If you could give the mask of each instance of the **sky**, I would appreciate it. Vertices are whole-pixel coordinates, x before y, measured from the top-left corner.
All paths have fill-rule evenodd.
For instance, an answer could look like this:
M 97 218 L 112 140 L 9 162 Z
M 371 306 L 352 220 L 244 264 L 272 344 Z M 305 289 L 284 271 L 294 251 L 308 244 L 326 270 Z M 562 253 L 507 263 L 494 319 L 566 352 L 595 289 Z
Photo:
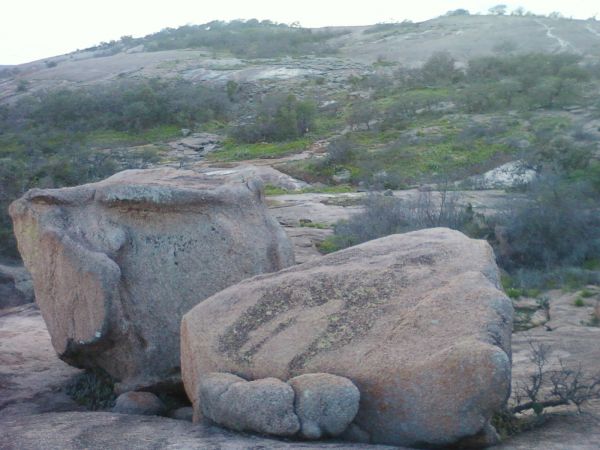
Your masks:
M 520 6 L 535 13 L 544 14 L 557 11 L 568 17 L 584 19 L 597 15 L 600 20 L 600 0 L 523 0 L 519 2 L 475 0 L 420 0 L 416 1 L 388 0 L 372 0 L 354 3 L 350 0 L 170 0 L 166 1 L 146 0 L 3 0 L 2 13 L 0 17 L 0 65 L 18 64 L 63 54 L 129 35 L 140 37 L 168 27 L 176 27 L 187 24 L 200 24 L 215 20 L 250 19 L 267 19 L 284 23 L 299 22 L 302 26 L 311 27 L 350 25 L 368 25 L 383 22 L 410 20 L 417 22 L 440 16 L 451 10 L 463 8 L 473 13 L 485 13 L 490 7 L 500 3 L 506 4 L 509 11 Z

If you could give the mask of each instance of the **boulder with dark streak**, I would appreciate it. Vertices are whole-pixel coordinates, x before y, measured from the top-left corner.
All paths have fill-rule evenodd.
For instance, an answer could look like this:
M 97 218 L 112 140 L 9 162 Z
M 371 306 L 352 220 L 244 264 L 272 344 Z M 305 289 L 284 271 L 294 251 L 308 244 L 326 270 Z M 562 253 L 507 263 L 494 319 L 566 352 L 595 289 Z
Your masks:
M 357 436 L 372 443 L 412 446 L 448 445 L 490 429 L 489 422 L 493 414 L 504 406 L 510 391 L 511 359 L 512 304 L 500 288 L 499 275 L 492 249 L 485 241 L 469 239 L 460 232 L 439 228 L 381 238 L 271 274 L 262 275 L 243 281 L 216 294 L 195 307 L 183 317 L 181 334 L 183 381 L 197 415 L 201 415 L 202 401 L 197 388 L 210 372 L 230 372 L 251 381 L 272 376 L 284 381 L 302 374 L 324 373 L 347 377 L 360 391 L 360 408 L 347 436 Z

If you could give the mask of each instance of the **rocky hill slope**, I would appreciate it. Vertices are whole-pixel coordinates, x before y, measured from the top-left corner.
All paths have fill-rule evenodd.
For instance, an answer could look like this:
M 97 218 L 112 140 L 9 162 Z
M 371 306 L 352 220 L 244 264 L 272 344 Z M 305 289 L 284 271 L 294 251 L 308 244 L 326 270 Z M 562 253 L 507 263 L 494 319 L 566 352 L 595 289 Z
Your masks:
M 303 79 L 309 77 L 337 75 L 341 78 L 370 71 L 373 63 L 387 61 L 413 67 L 421 66 L 435 52 L 448 51 L 462 64 L 473 58 L 504 51 L 523 53 L 541 52 L 546 53 L 569 52 L 581 55 L 590 60 L 600 60 L 600 22 L 525 16 L 449 16 L 417 23 L 383 24 L 366 27 L 332 27 L 325 30 L 333 35 L 326 41 L 336 51 L 326 57 L 305 54 L 294 57 L 256 58 L 238 57 L 204 48 L 181 48 L 170 50 L 152 51 L 152 36 L 143 42 L 114 43 L 16 66 L 1 66 L 0 99 L 5 102 L 19 95 L 18 86 L 20 81 L 30 82 L 32 90 L 81 85 L 133 77 L 170 77 L 179 76 L 195 81 L 255 81 L 269 79 Z M 324 29 L 314 29 L 317 34 Z

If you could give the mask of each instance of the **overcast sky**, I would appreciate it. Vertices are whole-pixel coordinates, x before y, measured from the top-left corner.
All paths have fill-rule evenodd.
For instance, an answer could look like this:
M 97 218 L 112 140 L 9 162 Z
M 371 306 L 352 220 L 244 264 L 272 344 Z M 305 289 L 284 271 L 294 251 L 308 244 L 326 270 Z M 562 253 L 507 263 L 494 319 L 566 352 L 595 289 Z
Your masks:
M 0 65 L 17 64 L 66 53 L 127 35 L 138 37 L 169 27 L 203 23 L 213 20 L 224 20 L 257 18 L 286 23 L 299 22 L 302 26 L 313 27 L 332 25 L 365 25 L 381 22 L 409 20 L 422 21 L 441 15 L 450 10 L 461 8 L 468 9 L 471 13 L 486 12 L 489 7 L 501 3 L 507 4 L 510 10 L 522 5 L 527 10 L 542 14 L 558 11 L 568 17 L 586 19 L 600 13 L 600 0 L 524 0 L 520 2 L 509 2 L 478 0 L 451 1 L 445 0 L 419 0 L 415 1 L 387 0 L 371 0 L 354 3 L 349 0 L 171 0 L 164 1 L 145 0 L 4 0 L 0 17 Z

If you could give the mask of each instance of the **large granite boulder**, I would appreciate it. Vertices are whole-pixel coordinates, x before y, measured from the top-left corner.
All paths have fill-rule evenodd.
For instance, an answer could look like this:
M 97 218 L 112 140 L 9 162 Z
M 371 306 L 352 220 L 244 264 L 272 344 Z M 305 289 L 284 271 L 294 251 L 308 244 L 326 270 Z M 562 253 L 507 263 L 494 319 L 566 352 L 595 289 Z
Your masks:
M 210 372 L 232 372 L 250 381 L 271 376 L 284 380 L 307 373 L 326 373 L 348 377 L 360 390 L 360 407 L 350 434 L 371 442 L 398 445 L 446 445 L 477 434 L 487 428 L 493 413 L 504 406 L 510 391 L 511 369 L 510 344 L 513 312 L 511 302 L 500 289 L 499 276 L 492 249 L 485 241 L 473 240 L 456 231 L 438 228 L 382 238 L 271 274 L 258 276 L 227 288 L 196 306 L 183 317 L 181 333 L 182 371 L 185 388 L 193 403 L 196 416 L 202 413 L 197 387 Z
M 63 189 L 31 190 L 9 207 L 20 252 L 33 279 L 37 302 L 48 326 L 54 348 L 62 359 L 78 367 L 101 367 L 118 381 L 117 392 L 180 382 L 179 357 L 179 328 L 182 315 L 199 302 L 224 288 L 252 275 L 279 270 L 294 263 L 292 247 L 284 231 L 266 210 L 260 182 L 251 179 L 243 181 L 202 175 L 195 172 L 171 169 L 124 171 L 98 183 Z

